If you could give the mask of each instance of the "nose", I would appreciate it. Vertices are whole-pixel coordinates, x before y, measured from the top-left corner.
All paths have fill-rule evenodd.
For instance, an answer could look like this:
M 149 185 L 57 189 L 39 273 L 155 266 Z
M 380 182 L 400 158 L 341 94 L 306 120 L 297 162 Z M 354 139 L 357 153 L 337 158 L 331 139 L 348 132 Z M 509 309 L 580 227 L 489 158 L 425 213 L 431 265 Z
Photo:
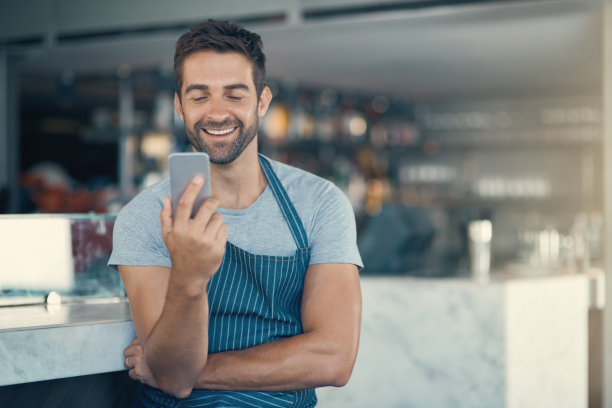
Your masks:
M 221 98 L 211 98 L 210 102 L 209 102 L 207 115 L 209 120 L 217 122 L 220 122 L 224 120 L 229 117 L 229 112 L 227 108 L 226 102 Z

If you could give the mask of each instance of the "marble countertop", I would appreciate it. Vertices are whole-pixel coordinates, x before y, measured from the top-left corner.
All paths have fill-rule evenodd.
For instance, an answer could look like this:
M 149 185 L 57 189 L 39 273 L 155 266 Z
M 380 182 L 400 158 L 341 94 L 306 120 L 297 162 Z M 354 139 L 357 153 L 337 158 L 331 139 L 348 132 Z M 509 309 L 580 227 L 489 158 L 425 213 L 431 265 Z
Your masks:
M 0 307 L 0 359 L 4 368 L 0 371 L 0 386 L 5 385 L 123 370 L 123 350 L 135 336 L 129 305 L 125 300 L 114 299 L 111 303 L 43 305 Z M 542 281 L 545 286 L 552 276 L 561 276 L 570 280 L 583 280 L 585 275 L 532 275 L 528 277 L 493 272 L 489 283 L 476 282 L 468 278 L 421 278 L 402 276 L 362 276 L 362 286 L 365 296 L 371 288 L 380 287 L 382 291 L 399 286 L 409 288 L 412 293 L 421 293 L 426 297 L 424 306 L 429 303 L 433 304 L 444 303 L 446 297 L 462 293 L 469 298 L 487 298 L 499 299 L 503 289 L 518 283 Z
M 587 371 L 589 286 L 586 274 L 529 274 L 525 277 L 493 272 L 489 283 L 479 283 L 466 278 L 450 278 L 442 279 L 382 277 L 362 279 L 363 312 L 359 351 L 352 377 L 347 385 L 341 388 L 325 387 L 317 390 L 320 408 L 347 407 L 509 408 L 587 408 Z
M 0 333 L 4 332 L 53 328 L 126 322 L 131 322 L 131 311 L 126 298 L 112 298 L 83 303 L 66 303 L 55 305 L 33 305 L 0 307 Z M 569 274 L 543 274 L 517 275 L 510 273 L 498 271 L 494 271 L 489 282 L 478 282 L 466 277 L 427 278 L 422 277 L 379 275 L 362 276 L 360 280 L 385 281 L 405 281 L 417 285 L 439 285 L 484 287 L 536 279 L 547 279 L 553 276 L 582 276 Z
M 123 350 L 135 336 L 129 305 L 126 301 L 115 301 L 110 303 L 42 305 L 7 307 L 0 308 L 0 359 L 3 367 L 0 371 L 0 386 L 53 379 L 117 371 L 123 370 Z

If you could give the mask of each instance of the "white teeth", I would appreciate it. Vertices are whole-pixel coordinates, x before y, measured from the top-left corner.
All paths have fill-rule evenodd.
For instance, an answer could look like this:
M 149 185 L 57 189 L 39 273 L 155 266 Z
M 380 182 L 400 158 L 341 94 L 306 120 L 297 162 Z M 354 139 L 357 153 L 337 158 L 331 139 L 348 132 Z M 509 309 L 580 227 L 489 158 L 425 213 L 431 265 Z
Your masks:
M 205 129 L 206 132 L 213 135 L 222 135 L 227 134 L 231 132 L 235 129 L 235 127 L 233 128 L 225 129 L 221 130 Z

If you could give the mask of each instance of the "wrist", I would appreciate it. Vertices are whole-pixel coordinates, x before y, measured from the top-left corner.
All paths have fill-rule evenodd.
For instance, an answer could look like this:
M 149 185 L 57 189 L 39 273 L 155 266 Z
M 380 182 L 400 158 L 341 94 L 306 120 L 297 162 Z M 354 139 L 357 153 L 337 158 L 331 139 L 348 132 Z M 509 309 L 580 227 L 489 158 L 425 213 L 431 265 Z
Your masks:
M 176 291 L 181 296 L 194 297 L 199 298 L 206 294 L 206 290 L 210 277 L 203 277 L 185 276 L 184 274 L 177 272 L 174 268 L 172 269 L 168 289 L 168 293 Z

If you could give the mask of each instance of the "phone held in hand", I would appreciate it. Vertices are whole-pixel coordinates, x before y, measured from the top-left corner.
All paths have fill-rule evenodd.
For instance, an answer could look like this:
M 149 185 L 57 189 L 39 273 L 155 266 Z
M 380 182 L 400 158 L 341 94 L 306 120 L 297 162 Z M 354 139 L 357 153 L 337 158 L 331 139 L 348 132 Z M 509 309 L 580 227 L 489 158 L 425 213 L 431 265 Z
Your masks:
M 179 199 L 182 195 L 189 184 L 197 174 L 204 177 L 205 182 L 195 201 L 191 217 L 194 217 L 202 203 L 211 195 L 210 172 L 210 162 L 208 154 L 201 152 L 187 152 L 185 153 L 174 153 L 170 154 L 168 159 L 169 163 L 172 207 L 174 218 Z

